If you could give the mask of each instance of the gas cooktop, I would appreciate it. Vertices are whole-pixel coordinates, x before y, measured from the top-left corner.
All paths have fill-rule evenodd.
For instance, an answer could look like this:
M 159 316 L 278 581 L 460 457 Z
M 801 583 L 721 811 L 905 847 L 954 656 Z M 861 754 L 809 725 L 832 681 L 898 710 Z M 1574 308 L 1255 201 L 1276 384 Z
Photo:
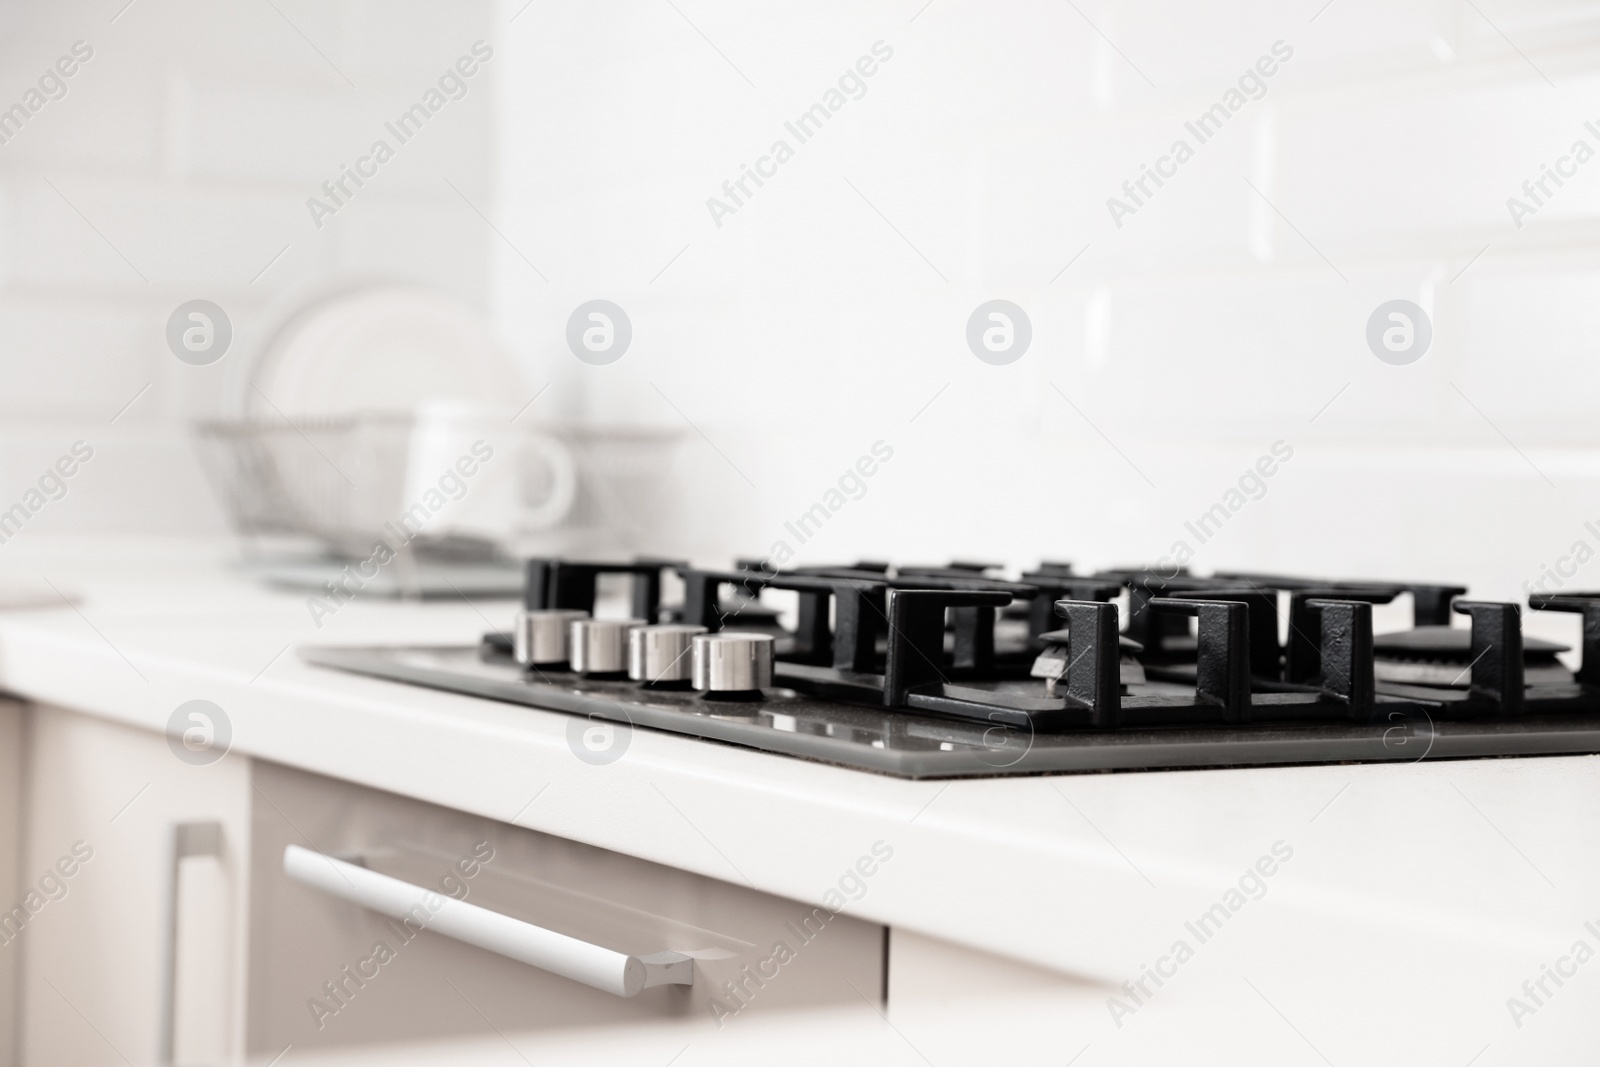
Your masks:
M 1132 567 L 1079 575 L 1068 564 L 1048 563 L 1008 580 L 997 566 L 967 561 L 929 568 L 871 563 L 781 571 L 747 560 L 724 572 L 656 559 L 621 564 L 542 559 L 528 562 L 524 604 L 510 629 L 458 647 L 305 648 L 300 654 L 312 663 L 366 675 L 906 777 L 943 777 L 1600 752 L 1600 592 L 1534 596 L 1531 608 L 1582 614 L 1583 644 L 1575 673 L 1557 657 L 1565 647 L 1522 635 L 1519 605 L 1468 599 L 1460 586 L 1231 573 L 1202 576 Z M 1374 636 L 1372 607 L 1404 597 L 1412 602 L 1413 628 Z M 595 617 L 600 586 L 620 577 L 629 585 L 626 617 Z M 675 579 L 682 601 L 663 604 L 663 587 Z

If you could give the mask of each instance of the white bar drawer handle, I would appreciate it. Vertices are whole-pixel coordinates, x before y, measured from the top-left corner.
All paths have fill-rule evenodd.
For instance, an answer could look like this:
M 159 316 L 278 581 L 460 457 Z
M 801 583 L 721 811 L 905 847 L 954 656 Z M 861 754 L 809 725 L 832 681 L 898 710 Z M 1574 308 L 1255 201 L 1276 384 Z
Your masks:
M 640 958 L 594 945 L 299 846 L 288 845 L 284 854 L 284 872 L 290 879 L 398 920 L 408 920 L 425 929 L 490 951 L 621 997 L 632 997 L 647 987 L 693 984 L 692 958 L 669 950 Z

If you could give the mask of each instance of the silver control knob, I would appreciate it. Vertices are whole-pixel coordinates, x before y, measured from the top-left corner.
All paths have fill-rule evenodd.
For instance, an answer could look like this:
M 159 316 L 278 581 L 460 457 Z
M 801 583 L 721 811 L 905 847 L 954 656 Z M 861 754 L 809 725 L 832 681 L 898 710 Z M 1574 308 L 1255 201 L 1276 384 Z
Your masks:
M 582 618 L 571 621 L 569 625 L 569 661 L 573 670 L 585 674 L 604 674 L 621 673 L 627 669 L 628 634 L 632 630 L 647 624 L 643 619 L 599 619 Z
M 568 608 L 518 611 L 513 624 L 513 654 L 516 662 L 525 666 L 551 666 L 568 662 L 569 625 L 573 620 L 587 618 L 588 612 Z
M 702 634 L 693 638 L 693 688 L 703 692 L 746 692 L 766 688 L 772 684 L 774 639 L 771 635 L 745 632 L 722 632 L 713 634 Z
M 628 633 L 629 649 L 628 674 L 631 679 L 652 684 L 690 680 L 692 676 L 692 639 L 707 632 L 707 627 L 688 624 L 662 624 L 637 627 Z

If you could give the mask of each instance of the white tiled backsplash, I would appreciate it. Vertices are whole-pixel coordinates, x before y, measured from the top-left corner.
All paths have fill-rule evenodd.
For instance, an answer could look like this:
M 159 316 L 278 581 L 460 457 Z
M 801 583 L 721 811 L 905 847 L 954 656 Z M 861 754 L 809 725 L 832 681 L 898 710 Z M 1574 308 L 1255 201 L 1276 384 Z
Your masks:
M 50 528 L 153 531 L 222 529 L 184 435 L 187 421 L 211 410 L 223 369 L 178 364 L 160 334 L 170 308 L 203 296 L 224 305 L 248 343 L 250 323 L 275 298 L 309 279 L 349 273 L 421 279 L 486 310 L 515 350 L 543 416 L 676 427 L 691 435 L 673 472 L 681 506 L 671 515 L 635 516 L 640 549 L 719 559 L 783 542 L 805 560 L 1072 557 L 1089 565 L 1124 564 L 1165 555 L 1275 441 L 1294 449 L 1260 498 L 1194 545 L 1195 565 L 1455 579 L 1510 598 L 1600 519 L 1600 159 L 1585 164 L 1517 227 L 1505 203 L 1581 138 L 1600 151 L 1600 2 L 100 2 L 70 12 L 0 5 L 0 105 L 16 99 L 77 39 L 95 48 L 70 85 L 0 151 L 0 500 L 16 496 L 72 439 L 98 450 L 66 501 L 42 514 L 27 536 Z M 345 209 L 315 229 L 304 204 L 440 71 L 480 37 L 496 49 L 464 100 L 454 102 Z M 1024 307 L 1033 325 L 1032 348 L 1008 366 L 980 363 L 965 346 L 965 321 L 979 302 L 1003 297 Z M 1432 350 L 1419 363 L 1390 367 L 1364 339 L 1368 315 L 1385 300 L 1418 302 L 1433 317 Z M 633 324 L 632 347 L 608 366 L 582 364 L 565 349 L 567 317 L 596 297 L 624 306 Z M 821 500 L 878 440 L 894 450 L 803 546 L 786 524 Z M 1106 201 L 1185 139 L 1195 151 L 1118 226 Z M 782 138 L 794 154 L 719 221 L 706 204 Z M 837 87 L 882 42 L 832 118 L 802 145 L 785 125 Z M 1249 99 L 1202 144 L 1186 125 L 1247 80 Z
M 0 108 L 18 102 L 79 40 L 92 53 L 65 82 L 66 94 L 38 109 L 0 149 L 0 509 L 18 500 L 54 457 L 81 438 L 95 450 L 62 499 L 35 514 L 18 538 L 68 531 L 193 534 L 222 531 L 227 522 L 201 474 L 188 429 L 193 419 L 214 415 L 228 360 L 247 348 L 269 302 L 315 280 L 348 274 L 420 279 L 482 308 L 487 290 L 486 231 L 441 176 L 478 199 L 488 195 L 493 89 L 478 84 L 338 217 L 316 229 L 305 203 L 460 53 L 493 30 L 489 3 L 401 4 L 379 2 L 235 4 L 116 2 L 75 5 L 0 4 Z M 177 304 L 196 297 L 220 303 L 235 324 L 235 347 L 220 364 L 197 368 L 176 361 L 164 343 L 165 320 Z

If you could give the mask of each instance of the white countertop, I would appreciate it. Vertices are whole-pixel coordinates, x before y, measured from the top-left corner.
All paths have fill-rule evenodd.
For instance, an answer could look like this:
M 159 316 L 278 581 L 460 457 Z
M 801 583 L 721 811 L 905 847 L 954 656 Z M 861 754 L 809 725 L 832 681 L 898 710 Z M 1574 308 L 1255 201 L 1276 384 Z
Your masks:
M 469 642 L 508 621 L 511 602 L 408 604 L 358 599 L 316 629 L 301 597 L 266 590 L 230 569 L 226 544 L 58 542 L 44 548 L 17 542 L 0 549 L 0 589 L 46 580 L 79 602 L 0 612 L 0 687 L 29 698 L 161 731 L 176 705 L 199 697 L 221 705 L 232 722 L 234 752 L 300 767 L 815 903 L 880 839 L 895 852 L 848 910 L 865 918 L 1120 986 L 1191 934 L 1186 929 L 1279 842 L 1294 854 L 1198 953 L 1207 967 L 1277 985 L 1370 983 L 1372 974 L 1404 966 L 1417 981 L 1409 996 L 1506 1028 L 1504 1000 L 1600 917 L 1600 861 L 1590 844 L 1600 820 L 1600 760 L 1584 757 L 914 782 L 637 729 L 622 759 L 604 767 L 579 761 L 567 747 L 567 716 L 310 668 L 285 649 L 302 643 Z

